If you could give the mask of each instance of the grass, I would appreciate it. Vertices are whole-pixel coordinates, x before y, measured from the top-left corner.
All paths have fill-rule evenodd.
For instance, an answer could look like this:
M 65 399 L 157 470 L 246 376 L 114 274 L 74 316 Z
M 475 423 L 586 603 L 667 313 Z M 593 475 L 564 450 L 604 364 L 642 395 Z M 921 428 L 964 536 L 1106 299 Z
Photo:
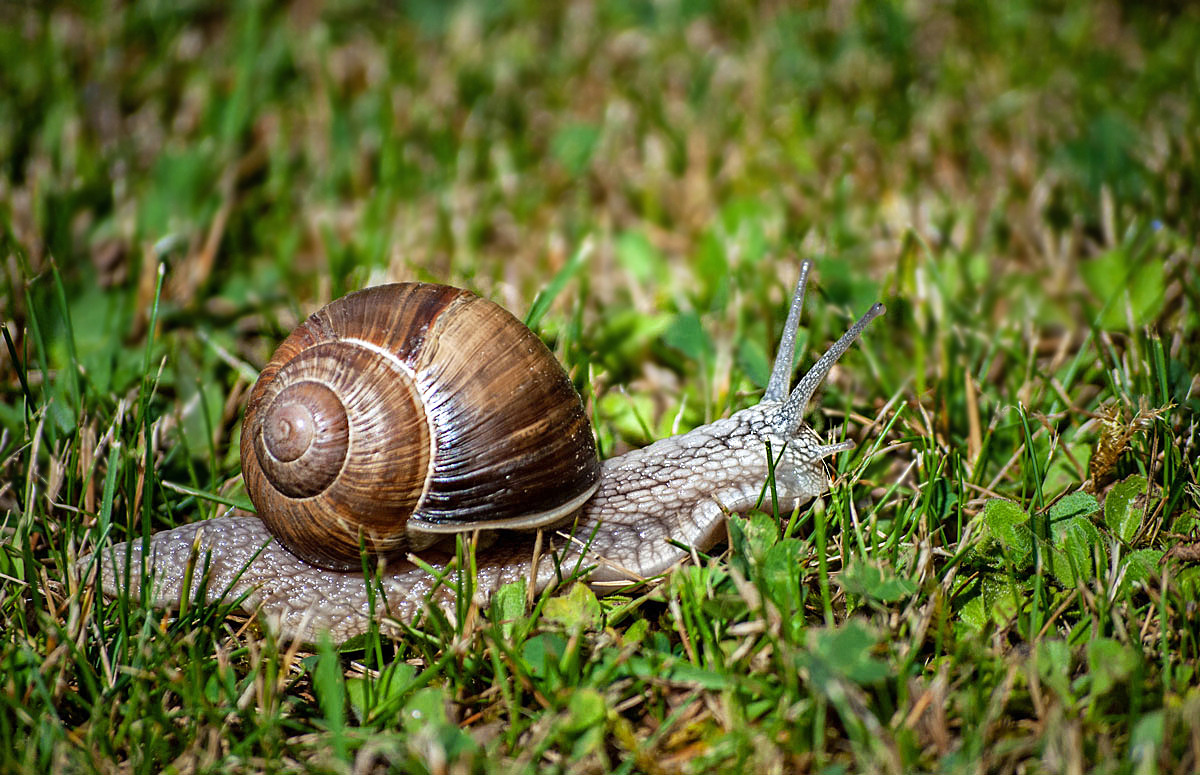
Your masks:
M 628 1 L 606 4 L 292 3 L 10 4 L 0 9 L 0 175 L 5 341 L 0 410 L 0 772 L 401 771 L 1182 772 L 1200 767 L 1196 426 L 1200 268 L 1197 235 L 1200 16 L 1184 4 L 1076 3 L 789 5 Z M 258 368 L 294 322 L 331 298 L 380 278 L 438 280 L 472 288 L 533 321 L 585 395 L 605 457 L 727 414 L 757 399 L 800 255 L 818 263 L 801 345 L 818 350 L 879 297 L 889 312 L 833 373 L 810 420 L 826 437 L 846 429 L 859 449 L 841 457 L 831 495 L 799 514 L 731 519 L 729 549 L 630 595 L 597 601 L 581 586 L 531 607 L 509 590 L 468 622 L 430 621 L 399 642 L 372 638 L 348 650 L 281 643 L 223 606 L 195 605 L 172 617 L 135 600 L 103 601 L 77 577 L 73 560 L 97 546 L 211 516 L 241 494 L 237 445 L 241 404 Z

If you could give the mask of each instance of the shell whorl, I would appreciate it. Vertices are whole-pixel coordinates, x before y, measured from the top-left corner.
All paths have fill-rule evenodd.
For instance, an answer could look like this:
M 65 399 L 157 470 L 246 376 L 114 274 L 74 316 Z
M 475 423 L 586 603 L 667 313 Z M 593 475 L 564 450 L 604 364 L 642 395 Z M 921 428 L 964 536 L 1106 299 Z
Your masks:
M 341 571 L 361 567 L 360 541 L 372 555 L 395 557 L 432 539 L 424 535 L 486 528 L 539 526 L 568 515 L 594 491 L 600 477 L 592 433 L 578 395 L 545 345 L 508 312 L 466 291 L 436 285 L 406 284 L 371 288 L 337 300 L 313 315 L 282 343 L 251 393 L 243 429 L 242 456 L 247 493 L 270 530 L 293 554 L 320 566 Z
M 345 408 L 332 389 L 319 382 L 303 381 L 290 385 L 280 392 L 265 411 L 261 433 L 255 440 L 255 451 L 258 461 L 281 492 L 292 497 L 310 497 L 323 491 L 335 480 L 347 456 L 349 437 L 348 421 Z
M 242 454 L 247 491 L 267 526 L 295 554 L 323 567 L 346 570 L 360 563 L 359 535 L 371 554 L 389 556 L 403 551 L 407 541 L 403 527 L 419 502 L 429 465 L 430 432 L 414 381 L 393 358 L 351 341 L 324 342 L 304 349 L 284 365 L 264 388 L 260 411 L 248 411 L 247 436 L 253 446 L 252 455 Z M 289 462 L 273 451 L 275 446 L 302 453 Z M 298 428 L 293 420 L 314 418 L 309 429 Z M 311 437 L 300 451 L 302 434 Z

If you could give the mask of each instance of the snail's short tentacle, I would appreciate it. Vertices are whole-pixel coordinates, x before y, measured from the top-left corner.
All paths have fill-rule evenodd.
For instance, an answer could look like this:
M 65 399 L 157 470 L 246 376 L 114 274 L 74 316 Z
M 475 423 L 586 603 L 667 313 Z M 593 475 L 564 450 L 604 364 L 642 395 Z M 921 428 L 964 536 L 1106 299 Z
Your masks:
M 831 368 L 858 338 L 870 323 L 887 310 L 882 303 L 876 303 L 847 331 L 822 356 L 810 369 L 795 387 L 784 404 L 778 411 L 776 430 L 787 438 L 793 436 L 802 423 L 804 411 L 816 390 L 828 374 Z

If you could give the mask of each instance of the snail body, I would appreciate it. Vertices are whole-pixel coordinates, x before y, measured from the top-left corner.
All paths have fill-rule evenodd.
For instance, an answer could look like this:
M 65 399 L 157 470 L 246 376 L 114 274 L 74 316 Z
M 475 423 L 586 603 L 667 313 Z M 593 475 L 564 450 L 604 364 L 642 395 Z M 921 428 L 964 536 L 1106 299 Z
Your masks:
M 573 441 L 549 457 L 572 460 L 565 468 L 577 472 L 569 486 L 550 487 L 559 493 L 531 510 L 533 521 L 520 514 L 485 514 L 481 528 L 546 527 L 540 534 L 502 529 L 476 553 L 475 589 L 483 598 L 505 584 L 525 577 L 538 591 L 581 569 L 588 583 L 601 593 L 663 573 L 689 555 L 678 544 L 705 551 L 721 540 L 726 515 L 758 507 L 771 474 L 779 509 L 788 510 L 827 491 L 830 482 L 822 460 L 854 446 L 850 440 L 826 445 L 802 420 L 804 409 L 832 366 L 884 307 L 877 303 L 821 357 L 794 388 L 789 389 L 800 310 L 810 265 L 806 260 L 802 268 L 767 390 L 759 403 L 723 419 L 599 463 L 597 480 L 589 481 L 588 445 Z M 446 581 L 433 575 L 453 566 L 453 553 L 444 543 L 416 551 L 420 564 L 394 550 L 415 547 L 410 534 L 382 550 L 383 564 L 375 579 L 378 597 L 369 593 L 362 571 L 324 569 L 284 547 L 263 518 L 236 514 L 156 533 L 146 547 L 135 541 L 97 554 L 105 594 L 118 595 L 125 579 L 139 584 L 139 573 L 125 574 L 126 557 L 134 570 L 147 560 L 154 604 L 167 608 L 196 593 L 200 582 L 189 566 L 202 567 L 208 555 L 207 596 L 240 599 L 245 610 L 262 612 L 284 637 L 313 642 L 323 630 L 339 643 L 366 631 L 372 616 L 410 621 L 430 602 L 452 613 L 456 598 Z M 246 453 L 257 456 L 252 408 L 275 401 L 271 397 L 249 400 L 242 449 L 244 471 L 254 468 Z M 350 530 L 365 547 L 370 530 L 360 526 Z M 475 522 L 460 518 L 452 527 L 473 532 Z M 259 380 L 272 380 L 275 374 L 268 365 Z M 433 532 L 449 532 L 444 523 L 436 523 Z M 247 473 L 247 489 L 258 474 Z M 308 332 L 284 342 L 309 338 Z

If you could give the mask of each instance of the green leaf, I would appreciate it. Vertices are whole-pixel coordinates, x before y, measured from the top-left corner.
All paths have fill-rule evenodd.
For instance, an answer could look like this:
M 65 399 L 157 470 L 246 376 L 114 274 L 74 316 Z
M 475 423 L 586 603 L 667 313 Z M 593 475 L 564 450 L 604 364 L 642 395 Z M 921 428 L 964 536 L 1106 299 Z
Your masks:
M 1063 700 L 1070 704 L 1075 703 L 1071 682 L 1071 648 L 1065 641 L 1058 639 L 1047 639 L 1038 642 L 1036 649 L 1036 664 L 1039 677 L 1047 685 Z
M 1013 556 L 1014 562 L 1022 560 L 1031 555 L 1033 543 L 1033 535 L 1027 524 L 1030 518 L 1028 513 L 1017 504 L 1007 500 L 991 499 L 984 506 L 983 519 L 990 532 Z
M 1087 517 L 1073 516 L 1052 523 L 1051 571 L 1064 586 L 1073 587 L 1080 581 L 1087 581 L 1096 577 L 1098 567 L 1103 568 L 1107 563 L 1107 555 L 1098 530 Z
M 631 646 L 635 647 L 641 644 L 646 637 L 649 630 L 650 624 L 649 619 L 639 618 L 634 621 L 620 636 L 622 646 Z
M 640 678 L 658 681 L 667 681 L 715 691 L 726 689 L 733 683 L 733 679 L 675 657 L 659 658 L 640 655 L 630 658 L 628 663 L 631 674 Z
M 1200 566 L 1194 566 L 1192 567 L 1186 567 L 1179 571 L 1174 580 L 1176 586 L 1185 599 L 1193 599 L 1200 598 Z
M 558 662 L 566 648 L 566 639 L 558 633 L 548 632 L 530 638 L 525 641 L 522 650 L 522 656 L 525 664 L 531 675 L 540 679 L 552 675 L 557 668 Z
M 1173 521 L 1171 527 L 1173 532 L 1185 534 L 1191 532 L 1200 522 L 1200 513 L 1195 509 L 1188 509 L 1178 515 Z
M 802 589 L 803 568 L 812 551 L 810 545 L 798 539 L 782 539 L 767 549 L 761 560 L 759 569 L 766 594 L 785 612 L 798 611 L 802 608 L 804 596 Z M 795 617 L 789 622 L 802 628 L 804 624 L 803 617 Z
M 572 176 L 577 176 L 587 171 L 591 161 L 601 133 L 600 128 L 590 124 L 569 124 L 558 131 L 551 140 L 551 154 L 567 171 Z
M 414 693 L 405 705 L 401 714 L 402 725 L 406 733 L 428 741 L 433 745 L 439 747 L 451 758 L 478 749 L 478 744 L 453 721 L 449 717 L 447 711 L 448 699 L 445 689 L 438 687 L 428 687 Z
M 1093 698 L 1104 695 L 1114 687 L 1123 684 L 1126 679 L 1136 666 L 1137 658 L 1131 650 L 1116 640 L 1105 638 L 1097 638 L 1088 644 L 1089 675 L 1091 680 L 1090 693 Z
M 724 612 L 717 614 L 723 618 L 729 616 L 723 596 L 712 597 L 711 592 L 721 586 L 728 577 L 728 573 L 718 563 L 698 565 L 687 564 L 677 568 L 671 573 L 671 587 L 683 595 L 688 596 L 700 603 L 701 610 L 709 612 Z
M 1145 583 L 1160 565 L 1164 552 L 1156 549 L 1144 549 L 1131 552 L 1122 560 L 1123 573 L 1120 592 L 1134 585 L 1140 586 Z
M 780 536 L 780 528 L 773 516 L 760 512 L 755 512 L 747 518 L 734 517 L 729 520 L 730 540 L 731 546 L 736 554 L 756 562 L 762 561 L 769 549 L 778 543 Z
M 716 672 L 695 665 L 689 662 L 678 660 L 673 662 L 662 671 L 661 675 L 674 682 L 685 683 L 711 690 L 721 690 L 729 687 L 731 682 L 728 678 Z
M 877 639 L 867 626 L 856 620 L 852 620 L 839 627 L 815 629 L 809 631 L 808 643 L 810 652 L 821 658 L 824 663 L 836 673 L 856 683 L 863 685 L 875 683 L 887 677 L 890 672 L 888 665 L 872 657 L 870 653 L 877 644 Z
M 1080 271 L 1085 283 L 1104 306 L 1100 324 L 1105 329 L 1127 330 L 1131 321 L 1134 326 L 1142 326 L 1154 320 L 1161 311 L 1164 300 L 1164 266 L 1162 260 L 1151 256 L 1132 258 L 1123 247 L 1117 247 L 1095 258 L 1081 263 Z
M 655 279 L 665 277 L 668 272 L 667 262 L 661 253 L 641 231 L 625 231 L 617 238 L 614 246 L 616 259 L 633 277 L 636 281 L 643 284 Z
M 526 579 L 522 578 L 504 585 L 493 595 L 491 603 L 493 621 L 499 624 L 501 631 L 506 639 L 511 639 L 514 628 L 524 618 L 527 596 L 527 586 Z
M 543 618 L 559 625 L 569 631 L 580 631 L 592 628 L 600 621 L 602 611 L 594 592 L 584 583 L 575 583 L 567 594 L 553 597 L 546 601 L 543 611 Z
M 1136 722 L 1130 734 L 1129 757 L 1138 767 L 1133 771 L 1139 775 L 1158 772 L 1158 758 L 1163 747 L 1165 735 L 1165 724 L 1164 713 L 1161 709 L 1143 714 Z
M 571 748 L 571 757 L 576 760 L 589 754 L 603 744 L 607 708 L 603 695 L 597 690 L 590 688 L 582 688 L 571 694 L 567 704 L 567 718 L 562 730 L 569 734 L 578 735 Z
M 567 730 L 578 733 L 603 722 L 607 712 L 607 708 L 603 695 L 597 690 L 590 688 L 581 688 L 570 695 L 567 706 L 568 713 Z
M 883 568 L 870 562 L 856 561 L 838 576 L 837 582 L 849 592 L 881 602 L 895 602 L 910 596 L 918 587 L 912 580 L 898 576 L 889 568 Z
M 1068 520 L 1073 517 L 1086 517 L 1097 512 L 1100 508 L 1094 496 L 1086 492 L 1078 491 L 1069 494 L 1057 501 L 1049 510 L 1049 514 L 1052 531 L 1056 522 Z
M 714 349 L 711 339 L 703 327 L 698 316 L 693 311 L 679 313 L 669 325 L 664 333 L 663 338 L 667 345 L 679 350 L 691 359 L 699 361 L 708 361 Z
M 1080 491 L 1069 494 L 1058 501 L 1049 509 L 1051 554 L 1050 559 L 1050 570 L 1063 586 L 1072 587 L 1082 580 L 1088 580 L 1096 577 L 1097 569 L 1096 559 L 1106 562 L 1107 553 L 1104 549 L 1099 532 L 1089 517 L 1100 509 L 1097 502 L 1091 494 Z
M 378 709 L 392 703 L 399 708 L 399 700 L 412 684 L 417 672 L 415 667 L 405 662 L 398 661 L 388 664 L 375 679 L 359 678 L 346 679 L 346 691 L 351 707 L 360 723 L 364 722 Z
M 1133 540 L 1141 523 L 1144 509 L 1135 504 L 1136 498 L 1147 489 L 1147 478 L 1142 475 L 1133 475 L 1112 487 L 1106 496 L 1104 508 L 1105 522 L 1111 532 L 1127 544 Z
M 416 692 L 405 705 L 402 719 L 405 730 L 411 734 L 421 732 L 424 728 L 448 723 L 448 719 L 443 692 L 439 688 L 429 687 Z
M 1011 621 L 1018 613 L 1021 605 L 1020 586 L 1008 573 L 985 573 L 981 579 L 981 586 L 984 609 L 993 622 L 1000 626 L 1004 626 Z
M 977 595 L 969 600 L 958 609 L 959 619 L 976 632 L 982 632 L 987 625 L 988 619 L 984 604 L 984 600 L 982 595 Z

